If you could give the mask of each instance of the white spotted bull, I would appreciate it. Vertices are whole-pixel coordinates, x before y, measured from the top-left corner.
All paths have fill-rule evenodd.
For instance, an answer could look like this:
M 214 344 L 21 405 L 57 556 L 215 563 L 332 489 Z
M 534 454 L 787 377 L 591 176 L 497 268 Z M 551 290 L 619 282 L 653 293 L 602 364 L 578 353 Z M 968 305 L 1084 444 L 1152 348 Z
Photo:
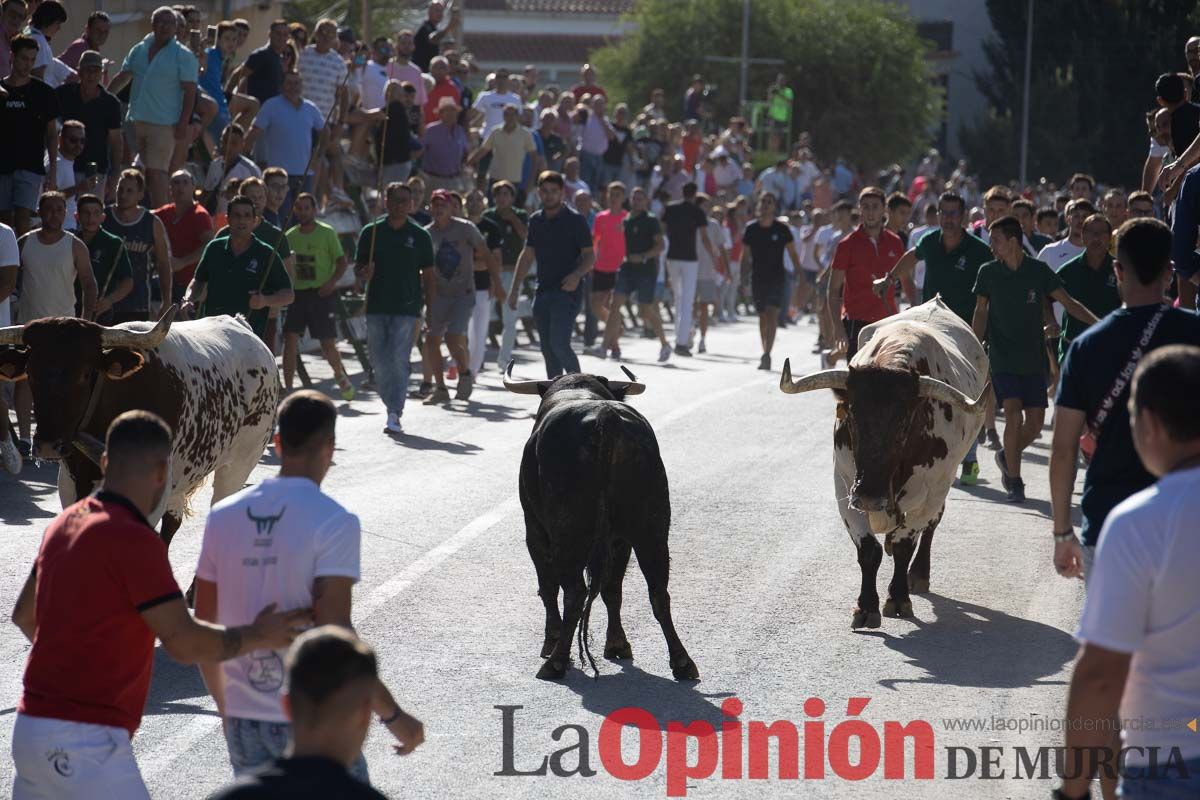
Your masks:
M 172 325 L 174 306 L 155 324 L 132 322 L 109 328 L 76 318 L 47 318 L 0 330 L 0 379 L 30 381 L 37 425 L 33 445 L 38 458 L 59 461 L 59 495 L 64 507 L 92 491 L 101 476 L 98 463 L 108 425 L 119 414 L 137 408 L 162 416 L 174 433 L 170 484 L 160 534 L 168 544 L 181 523 L 189 496 L 213 473 L 213 502 L 240 490 L 263 453 L 272 432 L 279 391 L 278 375 L 273 355 L 242 319 L 220 316 Z
M 882 616 L 912 616 L 911 592 L 928 592 L 931 542 L 957 471 L 981 425 L 986 393 L 990 389 L 988 358 L 973 331 L 938 298 L 863 328 L 858 351 L 846 369 L 830 369 L 792 380 L 789 363 L 785 363 L 780 389 L 791 394 L 831 388 L 838 402 L 834 431 L 835 492 L 839 511 L 857 549 L 863 581 L 851 627 L 880 627 L 881 615 L 875 583 L 883 553 L 876 535 L 886 535 L 885 547 L 894 560 L 894 570 Z

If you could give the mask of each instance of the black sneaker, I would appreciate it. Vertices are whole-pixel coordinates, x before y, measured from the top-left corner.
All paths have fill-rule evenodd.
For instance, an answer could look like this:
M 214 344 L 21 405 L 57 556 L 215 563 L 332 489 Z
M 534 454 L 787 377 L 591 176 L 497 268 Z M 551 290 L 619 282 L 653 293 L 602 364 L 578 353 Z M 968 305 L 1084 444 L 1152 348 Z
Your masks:
M 1008 503 L 1024 503 L 1026 498 L 1023 480 L 1019 478 L 1014 478 L 1009 480 L 1009 484 L 1007 496 Z
M 994 427 L 987 430 L 987 436 L 988 446 L 993 449 L 1001 449 L 1003 446 L 997 431 Z
M 432 393 L 434 386 L 433 382 L 422 382 L 413 394 L 414 398 L 423 399 L 427 397 Z
M 684 357 L 692 357 L 693 355 L 692 351 L 687 346 L 681 345 L 676 345 L 674 352 L 676 355 Z
M 995 454 L 995 460 L 1002 476 L 1002 483 L 1006 491 L 1011 492 L 1011 481 L 1008 472 L 1004 448 L 1000 448 Z
M 771 367 L 771 360 L 769 354 L 763 354 L 761 357 L 759 366 L 758 367 L 759 370 L 770 371 Z

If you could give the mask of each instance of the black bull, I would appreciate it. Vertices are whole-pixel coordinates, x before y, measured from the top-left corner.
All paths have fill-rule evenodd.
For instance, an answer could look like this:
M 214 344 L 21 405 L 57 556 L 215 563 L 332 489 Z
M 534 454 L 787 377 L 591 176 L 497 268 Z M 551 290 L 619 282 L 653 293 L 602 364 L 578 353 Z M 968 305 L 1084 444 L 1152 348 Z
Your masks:
M 543 679 L 564 678 L 577 626 L 581 661 L 585 654 L 596 672 L 587 641 L 591 605 L 598 593 L 609 611 L 604 657 L 631 660 L 632 650 L 621 623 L 622 584 L 632 550 L 647 582 L 651 606 L 666 638 L 672 672 L 677 680 L 698 680 L 699 672 L 674 629 L 668 592 L 670 505 L 668 482 L 654 433 L 646 419 L 624 401 L 625 395 L 639 393 L 645 388 L 637 383 L 610 381 L 601 377 L 573 374 L 550 381 L 504 381 L 509 391 L 542 396 L 535 423 L 523 454 L 518 488 L 526 522 L 526 543 L 537 574 L 538 591 L 546 610 L 545 633 L 541 656 L 546 659 L 536 676 Z M 561 616 L 558 601 L 560 588 L 564 594 Z

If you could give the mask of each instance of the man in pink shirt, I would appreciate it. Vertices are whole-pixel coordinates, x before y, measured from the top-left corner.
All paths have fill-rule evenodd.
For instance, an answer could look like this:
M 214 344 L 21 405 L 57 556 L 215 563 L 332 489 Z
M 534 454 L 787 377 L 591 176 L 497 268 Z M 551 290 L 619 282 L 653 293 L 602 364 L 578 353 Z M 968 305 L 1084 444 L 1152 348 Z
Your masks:
M 83 53 L 88 50 L 101 51 L 109 36 L 111 21 L 109 15 L 103 11 L 94 11 L 89 16 L 82 36 L 70 43 L 66 49 L 59 55 L 59 59 L 72 69 L 78 70 L 78 63 Z
M 593 240 L 595 260 L 592 276 L 591 304 L 594 315 L 605 322 L 607 329 L 609 314 L 621 314 L 619 307 L 610 308 L 617 276 L 626 254 L 624 223 L 628 213 L 624 208 L 626 190 L 622 183 L 614 181 L 607 186 L 607 208 L 596 216 L 593 225 Z M 605 340 L 609 339 L 607 335 L 594 347 L 584 352 L 599 358 L 606 358 Z M 619 346 L 612 346 L 611 351 L 614 360 L 619 360 L 621 355 Z
M 387 76 L 389 80 L 408 81 L 416 88 L 415 104 L 421 107 L 425 106 L 427 99 L 426 87 L 420 68 L 411 61 L 414 48 L 414 33 L 410 30 L 406 29 L 400 31 L 396 36 L 395 58 L 387 65 Z

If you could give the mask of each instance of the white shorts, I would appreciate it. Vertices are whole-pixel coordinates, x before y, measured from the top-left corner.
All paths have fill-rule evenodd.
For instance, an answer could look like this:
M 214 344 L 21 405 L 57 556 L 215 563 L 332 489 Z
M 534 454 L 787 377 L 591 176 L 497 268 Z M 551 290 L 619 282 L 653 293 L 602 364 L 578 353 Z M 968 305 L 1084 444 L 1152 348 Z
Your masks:
M 13 800 L 66 800 L 109 797 L 113 800 L 150 800 L 135 760 L 128 732 L 122 728 L 17 714 L 13 731 L 12 750 L 14 767 Z

